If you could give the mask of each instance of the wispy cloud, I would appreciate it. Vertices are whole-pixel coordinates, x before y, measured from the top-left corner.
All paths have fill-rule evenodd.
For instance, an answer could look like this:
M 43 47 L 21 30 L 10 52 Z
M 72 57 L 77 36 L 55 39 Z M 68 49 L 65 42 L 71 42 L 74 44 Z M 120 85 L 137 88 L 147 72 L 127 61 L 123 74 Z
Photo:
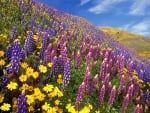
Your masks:
M 82 6 L 91 1 L 89 0 L 81 0 L 80 5 Z
M 149 15 L 150 14 L 149 9 L 150 11 L 150 0 L 134 0 L 134 1 L 129 12 L 129 14 L 133 15 L 142 16 Z
M 143 35 L 149 37 L 150 37 L 150 19 L 145 19 L 139 22 L 133 23 L 135 22 L 127 24 L 122 27 L 122 29 L 132 32 L 138 34 Z
M 116 7 L 114 6 L 122 2 L 127 1 L 125 0 L 98 0 L 97 4 L 93 7 L 92 6 L 89 10 L 88 8 L 88 11 L 96 14 L 100 14 L 108 11 L 114 7 Z

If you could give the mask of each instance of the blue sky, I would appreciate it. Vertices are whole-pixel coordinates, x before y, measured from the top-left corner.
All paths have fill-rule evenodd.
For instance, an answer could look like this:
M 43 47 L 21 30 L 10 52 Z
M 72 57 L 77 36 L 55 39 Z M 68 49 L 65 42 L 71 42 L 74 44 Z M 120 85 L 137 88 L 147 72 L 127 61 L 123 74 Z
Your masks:
M 135 33 L 150 37 L 150 0 L 36 0 L 51 6 L 57 9 L 73 15 L 79 16 L 85 18 L 93 24 L 97 26 L 109 26 L 122 29 Z

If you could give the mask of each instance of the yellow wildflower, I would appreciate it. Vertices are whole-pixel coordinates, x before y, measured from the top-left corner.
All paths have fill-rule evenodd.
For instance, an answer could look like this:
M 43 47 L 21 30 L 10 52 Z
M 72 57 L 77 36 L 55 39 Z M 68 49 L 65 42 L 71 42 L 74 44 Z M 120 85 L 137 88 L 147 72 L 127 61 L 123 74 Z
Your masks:
M 0 60 L 0 66 L 6 65 L 5 64 L 5 60 L 1 59 Z
M 38 36 L 36 35 L 34 35 L 33 38 L 36 42 L 38 38 Z
M 98 111 L 95 111 L 95 113 L 100 113 L 99 109 Z
M 87 106 L 91 109 L 93 109 L 93 106 L 90 104 Z
M 46 73 L 47 71 L 47 67 L 43 65 L 41 65 L 40 64 L 39 69 L 41 73 Z
M 57 109 L 59 108 L 55 107 L 50 107 L 50 109 L 48 109 L 47 113 L 57 113 Z
M 11 106 L 11 105 L 7 103 L 3 103 L 3 104 L 0 108 L 2 111 L 9 111 Z
M 28 89 L 30 91 L 34 90 L 33 89 L 33 86 L 29 86 Z
M 51 93 L 54 93 L 54 96 L 62 97 L 63 95 L 64 94 L 60 91 L 58 87 L 55 87 L 53 92 Z
M 34 71 L 33 68 L 29 67 L 26 69 L 26 74 L 28 77 L 29 79 L 30 75 L 31 77 Z
M 59 105 L 60 101 L 58 99 L 54 101 L 55 103 L 55 105 Z
M 29 85 L 25 83 L 26 84 L 21 85 L 23 86 L 19 88 L 20 91 L 27 90 L 29 89 Z
M 63 113 L 63 110 L 59 108 L 58 111 L 58 113 Z
M 86 106 L 82 109 L 80 109 L 82 110 L 78 112 L 80 113 L 90 113 L 90 108 Z
M 29 106 L 28 109 L 29 112 L 34 112 L 34 110 L 35 110 L 33 106 Z
M 44 105 L 42 105 L 42 109 L 46 111 L 48 111 L 49 108 L 50 110 L 50 103 L 49 105 L 46 101 Z
M 39 77 L 39 73 L 38 72 L 34 72 L 32 75 L 33 78 L 36 79 Z
M 51 68 L 53 64 L 54 63 L 50 62 L 46 65 Z
M 26 62 L 23 62 L 21 63 L 20 64 L 23 69 L 25 69 L 29 66 L 28 65 Z
M 7 86 L 8 89 L 12 91 L 12 90 L 17 89 L 18 85 L 16 82 L 10 82 Z
M 47 93 L 52 91 L 54 87 L 54 86 L 50 84 L 46 84 L 46 85 L 43 89 L 46 93 L 47 91 Z
M 43 101 L 45 99 L 45 95 L 42 93 L 41 92 L 39 88 L 35 88 L 34 91 L 34 95 L 33 93 L 34 98 L 40 100 L 38 101 Z
M 58 78 L 57 81 L 58 84 L 60 84 L 64 81 L 62 79 Z
M 74 106 L 70 105 L 72 104 L 67 104 L 66 109 L 69 111 L 67 112 L 75 113 L 79 113 L 75 110 Z
M 28 95 L 26 96 L 27 98 L 27 104 L 30 105 L 35 102 L 33 101 L 35 100 L 33 95 Z
M 0 103 L 2 103 L 4 99 L 4 94 L 0 93 Z
M 19 79 L 21 82 L 25 82 L 27 80 L 27 76 L 25 75 L 21 75 L 19 78 Z
M 40 93 L 37 99 L 40 101 L 43 101 L 45 98 L 46 97 L 45 94 L 41 93 L 41 95 Z
M 4 51 L 0 51 L 0 57 L 4 57 Z

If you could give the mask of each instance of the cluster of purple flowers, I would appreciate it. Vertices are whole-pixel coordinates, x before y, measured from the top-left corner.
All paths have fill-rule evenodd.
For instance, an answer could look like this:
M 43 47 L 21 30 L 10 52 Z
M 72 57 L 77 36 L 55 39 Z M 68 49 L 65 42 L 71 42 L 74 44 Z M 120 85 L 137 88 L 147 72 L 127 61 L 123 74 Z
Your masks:
M 17 40 L 13 42 L 12 46 L 10 51 L 7 52 L 12 52 L 8 54 L 11 56 L 10 60 L 10 64 L 7 68 L 7 73 L 9 74 L 10 73 L 14 73 L 18 74 L 19 70 L 19 63 L 24 57 L 24 52 L 22 48 L 21 43 Z

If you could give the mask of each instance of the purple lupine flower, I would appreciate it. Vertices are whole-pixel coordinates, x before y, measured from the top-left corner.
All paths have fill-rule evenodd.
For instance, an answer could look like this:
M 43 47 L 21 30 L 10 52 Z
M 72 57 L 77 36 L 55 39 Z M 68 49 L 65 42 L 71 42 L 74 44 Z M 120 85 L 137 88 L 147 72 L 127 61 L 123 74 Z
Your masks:
M 63 76 L 64 70 L 64 62 L 62 58 L 60 57 L 55 57 L 53 61 L 53 67 L 52 65 L 51 71 L 49 75 L 45 81 L 43 82 L 47 83 L 53 76 L 58 76 L 56 75 L 62 74 Z
M 13 43 L 12 48 L 12 50 L 11 59 L 9 67 L 7 67 L 7 72 L 8 74 L 12 73 L 16 73 L 16 75 L 19 71 L 19 63 L 22 58 L 23 60 L 22 56 L 22 52 L 23 54 L 21 43 L 17 40 Z
M 149 99 L 150 97 L 150 92 L 148 88 L 144 94 L 144 99 L 145 101 Z
M 44 64 L 47 64 L 48 62 L 52 62 L 51 53 L 52 55 L 52 44 L 49 44 L 47 48 L 44 53 Z
M 92 58 L 92 54 L 93 53 L 89 52 L 86 57 L 86 67 L 90 66 L 90 65 Z
M 123 74 L 120 79 L 120 81 L 118 90 L 118 94 L 122 93 L 124 87 L 125 81 L 125 76 Z
M 66 39 L 65 35 L 61 35 L 60 42 L 60 46 L 63 46 L 66 41 Z
M 110 96 L 108 101 L 108 105 L 110 105 L 111 106 L 114 102 L 116 95 L 116 86 L 113 86 L 112 90 L 111 91 Z
M 6 77 L 8 76 L 2 75 L 4 76 L 1 76 L 0 82 L 1 80 L 1 85 L 2 87 L 6 87 L 9 82 L 10 82 L 10 78 Z
M 135 106 L 137 107 L 134 108 L 134 113 L 142 113 L 142 110 L 139 104 Z
M 108 67 L 109 65 L 107 63 L 107 58 L 105 58 L 102 63 L 101 65 L 100 74 L 100 79 L 103 80 L 104 80 L 104 79 L 108 72 Z
M 6 51 L 6 56 L 8 60 L 11 60 L 12 48 L 12 46 L 7 46 Z
M 105 94 L 106 90 L 105 85 L 103 85 L 100 90 L 99 93 L 98 101 L 100 105 L 101 104 L 102 104 Z
M 71 66 L 69 58 L 66 63 L 65 61 L 64 68 L 64 74 L 63 79 L 62 88 L 65 89 L 69 83 L 70 82 L 71 70 Z
M 14 41 L 14 40 L 16 37 L 17 30 L 15 26 L 14 28 L 13 26 L 11 35 L 10 40 L 13 41 Z
M 30 54 L 32 54 L 34 50 L 34 45 L 33 32 L 31 30 L 29 33 L 28 31 L 27 37 L 25 41 L 25 43 L 24 48 L 27 55 Z
M 41 50 L 40 51 L 40 58 L 42 58 L 43 60 L 44 54 L 44 53 L 48 45 L 50 40 L 49 39 L 49 33 L 47 31 L 44 35 L 44 37 Z
M 131 84 L 128 88 L 127 95 L 128 93 L 130 100 L 133 95 L 134 88 L 134 84 Z
M 120 55 L 122 56 L 118 56 L 117 61 L 117 67 L 119 75 L 123 75 L 122 74 L 124 67 L 125 62 L 124 57 L 125 56 Z
M 112 84 L 113 83 L 109 82 L 106 90 L 108 95 L 111 91 L 113 87 L 112 88 Z
M 60 47 L 60 53 L 64 62 L 66 62 L 68 57 L 68 50 L 65 43 L 64 42 L 63 46 Z
M 110 78 L 110 74 L 109 73 L 105 76 L 104 81 L 105 86 L 107 86 L 109 82 Z
M 85 86 L 84 82 L 79 86 L 77 95 L 75 103 L 75 107 L 78 111 L 79 107 L 79 106 L 83 99 L 85 92 Z
M 127 71 L 127 76 L 130 77 L 132 76 L 132 72 L 134 71 L 133 65 L 133 61 L 131 61 L 128 66 L 127 68 L 128 72 Z
M 84 81 L 86 92 L 88 92 L 89 85 L 90 81 L 90 73 L 89 68 L 87 68 L 85 73 L 84 80 Z
M 129 94 L 127 94 L 124 99 L 122 104 L 121 111 L 122 113 L 126 113 L 126 110 L 130 100 Z
M 79 68 L 81 64 L 81 55 L 79 50 L 77 53 L 77 54 L 75 62 L 76 62 L 76 68 Z
M 28 112 L 27 103 L 27 96 L 26 98 L 25 94 L 20 94 L 22 95 L 19 95 L 17 103 L 18 107 L 17 108 L 17 113 L 27 113 Z
M 98 75 L 97 75 L 92 79 L 91 84 L 89 87 L 89 91 L 90 95 L 92 95 L 95 89 L 96 85 L 98 81 Z
M 94 60 L 98 60 L 98 59 L 100 56 L 100 45 L 96 45 L 98 46 L 95 46 L 93 51 L 92 56 L 94 59 Z

